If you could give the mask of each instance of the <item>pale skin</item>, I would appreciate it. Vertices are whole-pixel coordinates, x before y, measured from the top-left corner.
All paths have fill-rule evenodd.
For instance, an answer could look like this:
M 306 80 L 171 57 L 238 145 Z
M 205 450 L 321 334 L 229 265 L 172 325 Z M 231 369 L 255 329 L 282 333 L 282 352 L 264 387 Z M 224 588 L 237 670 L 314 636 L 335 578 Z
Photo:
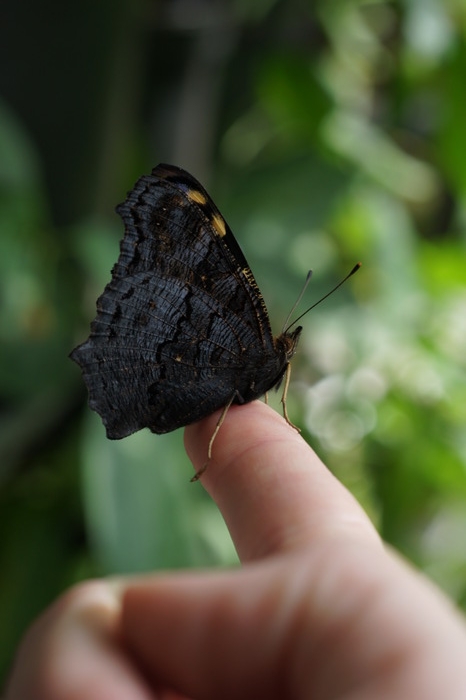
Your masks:
M 464 700 L 466 696 L 466 623 L 443 593 L 382 543 L 372 524 L 350 493 L 335 479 L 301 437 L 272 409 L 258 402 L 230 409 L 215 442 L 212 461 L 200 481 L 220 508 L 242 562 L 242 568 L 218 571 L 194 571 L 82 583 L 63 595 L 30 629 L 19 650 L 5 700 L 148 700 L 185 697 L 205 700 Z M 218 414 L 185 429 L 185 445 L 196 470 L 201 468 Z

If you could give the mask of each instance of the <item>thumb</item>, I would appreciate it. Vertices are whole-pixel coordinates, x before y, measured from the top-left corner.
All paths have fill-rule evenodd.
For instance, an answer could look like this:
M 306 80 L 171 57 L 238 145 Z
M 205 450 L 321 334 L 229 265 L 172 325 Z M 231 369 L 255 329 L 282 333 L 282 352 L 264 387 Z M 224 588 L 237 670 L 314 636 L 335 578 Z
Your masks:
M 131 585 L 124 594 L 122 612 L 122 632 L 127 647 L 155 688 L 165 687 L 189 697 L 255 700 L 260 697 L 283 699 L 292 695 L 283 686 L 283 679 L 287 677 L 283 667 L 285 659 L 290 657 L 283 651 L 292 641 L 290 633 L 290 616 L 277 614 L 277 610 L 289 610 L 294 607 L 285 601 L 291 594 L 282 574 L 288 567 L 271 560 L 258 566 L 251 565 L 246 569 L 220 573 L 207 573 L 152 576 Z
M 121 634 L 128 651 L 157 693 L 161 687 L 198 700 L 242 700 L 302 698 L 411 698 L 464 697 L 464 670 L 465 628 L 463 620 L 439 591 L 395 557 L 382 550 L 356 542 L 353 546 L 341 547 L 338 559 L 326 560 L 325 550 L 317 556 L 308 550 L 308 559 L 299 551 L 269 558 L 234 571 L 217 573 L 193 573 L 148 577 L 128 583 L 122 599 Z

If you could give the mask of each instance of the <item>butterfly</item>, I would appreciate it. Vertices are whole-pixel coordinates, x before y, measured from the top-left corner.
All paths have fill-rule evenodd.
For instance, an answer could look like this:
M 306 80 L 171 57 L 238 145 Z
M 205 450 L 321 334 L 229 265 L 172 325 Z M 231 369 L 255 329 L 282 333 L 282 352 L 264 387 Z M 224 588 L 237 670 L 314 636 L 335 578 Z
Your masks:
M 265 302 L 247 262 L 232 232 L 207 192 L 192 175 L 174 165 L 158 164 L 151 173 L 140 178 L 117 210 L 126 226 L 119 257 L 112 271 L 112 278 L 97 301 L 97 314 L 88 339 L 72 351 L 70 357 L 80 366 L 88 389 L 90 408 L 100 414 L 109 439 L 123 438 L 145 427 L 158 434 L 166 433 L 199 420 L 223 407 L 223 412 L 209 446 L 209 459 L 214 438 L 231 404 L 244 404 L 262 396 L 286 377 L 283 401 L 285 419 L 290 423 L 286 410 L 286 393 L 291 362 L 303 327 L 299 326 L 273 337 Z

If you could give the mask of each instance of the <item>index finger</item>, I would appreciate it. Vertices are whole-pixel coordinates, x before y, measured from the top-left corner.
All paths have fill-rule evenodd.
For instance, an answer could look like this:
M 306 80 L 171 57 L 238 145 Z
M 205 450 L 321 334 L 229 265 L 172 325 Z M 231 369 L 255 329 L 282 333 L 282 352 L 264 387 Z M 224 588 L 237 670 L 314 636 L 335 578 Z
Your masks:
M 243 562 L 312 545 L 316 538 L 329 537 L 356 537 L 379 543 L 378 536 L 369 519 L 355 499 L 330 472 L 300 435 L 274 410 L 260 402 L 256 401 L 242 406 L 231 406 L 213 444 L 212 459 L 200 480 L 221 511 L 240 557 Z M 201 468 L 206 459 L 208 444 L 218 420 L 218 413 L 202 421 L 187 427 L 185 431 L 185 446 L 196 470 Z

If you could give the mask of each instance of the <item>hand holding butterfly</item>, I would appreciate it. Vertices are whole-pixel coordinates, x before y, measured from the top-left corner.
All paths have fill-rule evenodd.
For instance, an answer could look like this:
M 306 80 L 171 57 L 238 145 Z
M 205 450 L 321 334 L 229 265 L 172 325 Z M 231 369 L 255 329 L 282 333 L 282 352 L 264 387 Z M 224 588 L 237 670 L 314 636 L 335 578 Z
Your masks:
M 255 402 L 230 409 L 215 444 L 214 458 L 202 480 L 224 516 L 244 567 L 239 570 L 177 573 L 84 583 L 69 591 L 36 622 L 21 645 L 6 700 L 152 700 L 156 698 L 250 699 L 377 700 L 458 700 L 466 698 L 466 624 L 438 590 L 383 545 L 366 515 L 345 488 L 334 478 L 298 434 L 267 406 Z M 202 466 L 208 441 L 218 416 L 212 416 L 186 429 L 186 447 L 197 470 Z

